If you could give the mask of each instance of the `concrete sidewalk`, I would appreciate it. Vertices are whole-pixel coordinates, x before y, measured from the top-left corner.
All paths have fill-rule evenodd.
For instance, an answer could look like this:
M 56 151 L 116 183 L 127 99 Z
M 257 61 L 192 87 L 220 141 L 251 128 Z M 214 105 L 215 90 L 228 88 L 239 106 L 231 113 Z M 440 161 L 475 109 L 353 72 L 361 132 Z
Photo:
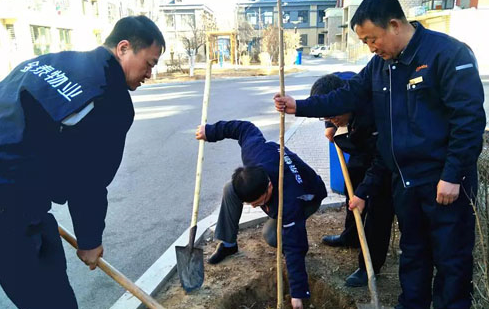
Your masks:
M 321 208 L 332 207 L 340 207 L 344 202 L 344 196 L 331 192 L 330 185 L 329 152 L 327 140 L 324 136 L 324 122 L 315 119 L 297 118 L 296 122 L 286 133 L 284 138 L 286 146 L 292 151 L 296 153 L 316 171 L 322 178 L 328 189 L 328 197 L 324 199 Z M 186 246 L 188 243 L 188 229 L 166 251 L 136 282 L 139 287 L 147 293 L 154 296 L 169 280 L 176 272 L 176 263 L 175 246 Z M 244 207 L 242 216 L 240 222 L 240 228 L 245 228 L 263 222 L 268 218 L 260 208 Z M 213 214 L 198 222 L 198 228 L 196 238 L 196 243 L 200 242 L 204 239 L 206 234 L 213 230 L 217 222 L 219 206 Z M 127 291 L 110 309 L 135 309 L 142 308 L 142 304 L 138 299 Z

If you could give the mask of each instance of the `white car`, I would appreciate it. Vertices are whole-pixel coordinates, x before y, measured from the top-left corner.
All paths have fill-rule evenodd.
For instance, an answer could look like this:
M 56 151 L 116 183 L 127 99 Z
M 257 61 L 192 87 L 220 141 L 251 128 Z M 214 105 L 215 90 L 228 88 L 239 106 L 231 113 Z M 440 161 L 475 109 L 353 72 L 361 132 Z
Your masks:
M 326 46 L 321 46 L 317 48 L 312 48 L 309 54 L 314 56 L 315 57 L 322 57 L 324 53 L 325 54 L 326 54 L 327 48 Z

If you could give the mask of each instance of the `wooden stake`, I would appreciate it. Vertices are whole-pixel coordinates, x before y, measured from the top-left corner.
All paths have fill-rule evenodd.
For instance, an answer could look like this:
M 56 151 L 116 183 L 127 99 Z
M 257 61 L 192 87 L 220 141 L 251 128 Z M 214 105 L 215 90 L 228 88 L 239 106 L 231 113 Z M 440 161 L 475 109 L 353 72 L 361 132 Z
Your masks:
M 278 187 L 279 185 L 279 194 L 278 212 L 277 223 L 277 309 L 283 309 L 283 297 L 282 258 L 282 227 L 283 205 L 283 196 L 284 194 L 283 189 L 284 167 L 284 144 L 285 112 L 280 112 L 280 154 L 279 177 Z M 278 19 L 279 41 L 279 69 L 280 91 L 281 96 L 285 96 L 284 75 L 284 49 L 283 28 L 282 9 L 281 0 L 277 0 L 278 10 Z

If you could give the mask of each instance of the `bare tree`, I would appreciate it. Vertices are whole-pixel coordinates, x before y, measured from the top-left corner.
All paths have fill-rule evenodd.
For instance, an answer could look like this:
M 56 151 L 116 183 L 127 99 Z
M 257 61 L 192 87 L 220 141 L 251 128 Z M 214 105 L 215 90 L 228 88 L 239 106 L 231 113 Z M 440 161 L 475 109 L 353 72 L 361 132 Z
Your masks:
M 193 54 L 196 55 L 198 54 L 200 48 L 205 45 L 206 41 L 206 31 L 211 31 L 217 29 L 215 18 L 205 13 L 201 13 L 200 18 L 200 22 L 198 26 L 196 22 L 195 15 L 182 15 L 186 17 L 182 22 L 187 26 L 189 30 L 183 33 L 181 37 L 181 40 L 184 46 L 186 53 L 189 57 Z
M 243 52 L 246 52 L 248 44 L 252 41 L 254 36 L 256 32 L 253 27 L 249 22 L 245 20 L 241 20 L 239 23 L 237 31 L 237 36 L 239 52 L 240 56 Z
M 279 47 L 278 26 L 269 26 L 262 32 L 263 36 L 261 44 L 262 51 L 266 51 L 270 54 L 271 58 L 274 63 L 278 62 L 279 51 Z M 300 46 L 300 35 L 296 33 L 288 32 L 284 32 L 284 43 L 286 51 L 291 49 L 294 50 Z

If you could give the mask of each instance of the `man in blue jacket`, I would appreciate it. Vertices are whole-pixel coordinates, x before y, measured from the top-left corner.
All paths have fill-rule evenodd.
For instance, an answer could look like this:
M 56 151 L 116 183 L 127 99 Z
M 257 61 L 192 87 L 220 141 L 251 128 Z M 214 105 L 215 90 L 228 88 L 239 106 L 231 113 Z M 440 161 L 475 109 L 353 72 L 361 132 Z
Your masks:
M 209 259 L 209 263 L 214 264 L 218 263 L 228 256 L 238 251 L 237 240 L 240 219 L 244 202 L 254 207 L 260 207 L 271 218 L 264 226 L 264 237 L 269 245 L 276 247 L 276 220 L 278 212 L 278 184 L 280 151 L 278 143 L 267 142 L 258 128 L 250 122 L 244 121 L 221 121 L 211 125 L 199 126 L 196 132 L 196 139 L 215 142 L 228 138 L 237 140 L 241 148 L 243 167 L 237 168 L 232 177 L 232 181 L 225 185 L 218 221 L 214 237 L 222 241 Z M 305 256 L 308 250 L 306 219 L 318 209 L 322 200 L 327 196 L 326 188 L 321 178 L 304 162 L 294 153 L 285 147 L 284 161 L 283 238 L 283 251 L 285 255 L 290 289 L 292 308 L 297 309 L 303 309 L 302 299 L 310 297 L 307 275 L 305 265 Z
M 358 105 L 359 109 L 351 113 L 336 116 L 325 122 L 326 126 L 326 137 L 337 145 L 344 152 L 350 155 L 347 166 L 353 190 L 357 188 L 363 180 L 368 169 L 371 165 L 376 154 L 376 142 L 378 133 L 374 121 L 373 112 L 369 104 Z M 370 196 L 366 202 L 368 206 L 362 214 L 362 219 L 365 226 L 365 233 L 371 257 L 374 273 L 378 275 L 385 261 L 389 246 L 394 209 L 392 199 L 391 180 L 390 173 L 386 168 L 382 176 L 382 186 L 378 192 L 371 192 Z M 321 241 L 328 246 L 345 246 L 359 244 L 358 236 L 353 212 L 348 209 L 345 220 L 345 228 L 340 235 L 325 235 Z M 346 81 L 356 74 L 352 72 L 338 72 L 323 76 L 316 81 L 311 88 L 311 96 L 326 94 L 345 85 Z M 359 256 L 359 268 L 346 278 L 345 285 L 351 287 L 367 286 L 368 280 L 363 254 L 360 249 Z M 344 134 L 335 134 L 338 127 L 346 127 Z M 349 204 L 348 196 L 345 204 Z
M 367 172 L 367 180 L 357 188 L 349 206 L 363 209 L 367 195 L 380 185 L 378 169 L 385 164 L 393 173 L 393 190 L 395 210 L 402 234 L 400 244 L 402 251 L 399 274 L 402 290 L 397 308 L 429 308 L 432 301 L 434 308 L 470 308 L 471 302 L 474 231 L 474 215 L 470 204 L 477 192 L 477 159 L 482 147 L 482 135 L 486 122 L 483 108 L 484 94 L 474 55 L 468 46 L 444 34 L 425 29 L 419 22 L 407 22 L 398 0 L 364 0 L 358 8 L 351 21 L 351 26 L 363 42 L 376 54 L 361 72 L 350 80 L 347 85 L 326 95 L 309 97 L 305 100 L 295 100 L 289 96 L 275 95 L 275 109 L 300 116 L 327 117 L 346 113 L 354 110 L 359 97 L 371 98 L 375 120 L 379 135 L 377 145 L 382 159 Z M 432 279 L 435 266 L 436 274 Z
M 20 64 L 0 83 L 0 246 L 0 283 L 6 294 L 19 309 L 77 309 L 77 302 L 66 273 L 66 260 L 54 217 L 49 212 L 52 202 L 63 204 L 67 201 L 78 242 L 77 256 L 92 269 L 96 268 L 97 259 L 103 255 L 102 236 L 107 208 L 107 187 L 114 177 L 122 158 L 126 135 L 133 121 L 134 109 L 128 90 L 134 90 L 150 76 L 152 67 L 156 64 L 165 46 L 164 38 L 155 24 L 147 16 L 125 17 L 118 21 L 102 47 L 88 52 L 65 52 L 43 55 Z

